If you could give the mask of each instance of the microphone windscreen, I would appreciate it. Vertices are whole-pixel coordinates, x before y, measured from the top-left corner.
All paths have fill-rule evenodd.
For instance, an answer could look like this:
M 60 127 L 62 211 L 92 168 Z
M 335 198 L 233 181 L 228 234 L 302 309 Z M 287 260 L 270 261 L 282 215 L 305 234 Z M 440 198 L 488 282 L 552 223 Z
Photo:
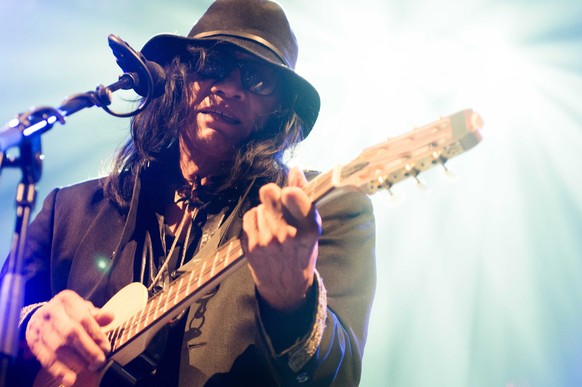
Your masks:
M 152 97 L 156 98 L 162 95 L 165 91 L 166 79 L 167 81 L 166 73 L 162 66 L 155 62 L 145 60 L 145 62 L 148 69 L 152 77 L 154 88 Z

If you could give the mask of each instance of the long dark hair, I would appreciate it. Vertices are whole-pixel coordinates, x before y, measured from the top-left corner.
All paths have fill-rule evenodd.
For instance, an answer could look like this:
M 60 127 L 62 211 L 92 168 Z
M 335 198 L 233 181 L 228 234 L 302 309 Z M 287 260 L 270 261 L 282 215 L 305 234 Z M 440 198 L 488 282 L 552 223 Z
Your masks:
M 165 67 L 167 78 L 165 93 L 154 101 L 142 112 L 131 119 L 131 137 L 118 151 L 114 160 L 112 172 L 105 178 L 103 186 L 105 195 L 117 205 L 122 212 L 126 212 L 129 207 L 135 182 L 143 168 L 153 163 L 157 166 L 156 170 L 164 174 L 164 179 L 177 187 L 185 183 L 179 167 L 179 152 L 178 139 L 180 130 L 185 127 L 190 107 L 188 102 L 193 100 L 192 91 L 188 84 L 189 75 L 202 66 L 208 49 L 197 47 L 189 47 L 174 57 Z M 283 184 L 288 170 L 284 160 L 285 151 L 293 148 L 302 138 L 302 127 L 304 123 L 292 108 L 295 98 L 292 92 L 287 92 L 284 79 L 279 87 L 284 87 L 281 103 L 265 127 L 254 130 L 250 137 L 235 153 L 229 173 L 216 188 L 218 192 L 248 185 L 251 181 L 256 180 L 255 186 L 260 186 L 268 182 Z

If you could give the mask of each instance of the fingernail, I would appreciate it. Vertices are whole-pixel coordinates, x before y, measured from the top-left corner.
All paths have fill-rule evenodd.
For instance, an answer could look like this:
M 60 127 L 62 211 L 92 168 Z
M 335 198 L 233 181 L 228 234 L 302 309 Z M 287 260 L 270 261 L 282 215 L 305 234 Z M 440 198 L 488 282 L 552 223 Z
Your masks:
M 63 376 L 62 383 L 65 386 L 73 386 L 76 381 L 77 377 L 77 375 L 76 374 L 71 372 L 72 373 L 68 373 Z

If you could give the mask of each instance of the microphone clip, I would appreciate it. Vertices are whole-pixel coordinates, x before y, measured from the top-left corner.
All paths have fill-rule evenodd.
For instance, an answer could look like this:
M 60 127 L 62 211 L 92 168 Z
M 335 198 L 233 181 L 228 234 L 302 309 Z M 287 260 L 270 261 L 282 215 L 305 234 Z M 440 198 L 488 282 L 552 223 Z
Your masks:
M 155 62 L 149 61 L 139 52 L 135 51 L 129 44 L 116 35 L 110 34 L 108 37 L 108 42 L 119 66 L 124 72 L 119 78 L 117 82 L 105 88 L 98 88 L 99 99 L 102 100 L 101 107 L 110 114 L 119 117 L 126 117 L 135 115 L 144 110 L 151 101 L 163 94 L 165 90 L 166 78 L 165 72 L 161 66 Z M 129 113 L 118 113 L 111 111 L 108 107 L 110 99 L 109 94 L 120 89 L 127 90 L 132 89 L 138 94 L 144 98 L 139 106 L 136 110 Z

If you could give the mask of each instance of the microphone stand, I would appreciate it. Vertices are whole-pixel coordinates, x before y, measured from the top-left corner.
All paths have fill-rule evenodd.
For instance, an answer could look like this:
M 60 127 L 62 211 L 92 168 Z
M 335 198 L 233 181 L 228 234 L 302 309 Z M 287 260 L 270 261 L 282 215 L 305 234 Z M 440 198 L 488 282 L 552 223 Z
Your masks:
M 10 254 L 7 260 L 0 290 L 0 387 L 5 386 L 9 364 L 18 356 L 20 310 L 24 303 L 25 278 L 22 272 L 24 264 L 24 255 L 29 223 L 36 199 L 36 183 L 41 179 L 42 165 L 41 135 L 51 129 L 56 122 L 65 123 L 64 117 L 93 106 L 101 107 L 110 114 L 119 117 L 128 117 L 139 113 L 150 103 L 154 96 L 154 84 L 152 76 L 145 62 L 139 57 L 132 71 L 122 74 L 118 81 L 108 86 L 99 85 L 96 90 L 78 94 L 66 99 L 59 108 L 43 107 L 35 108 L 19 115 L 0 130 L 0 173 L 4 167 L 20 168 L 22 172 L 22 181 L 17 185 L 16 200 L 16 219 Z M 111 111 L 108 107 L 111 103 L 111 93 L 121 89 L 134 89 L 145 82 L 147 87 L 147 92 L 138 109 L 128 113 L 118 113 Z M 17 158 L 6 157 L 6 149 L 18 145 L 20 152 Z M 124 55 L 135 55 L 134 51 L 124 51 Z M 139 76 L 145 74 L 145 79 Z M 134 50 L 127 46 L 127 50 Z
M 17 188 L 16 197 L 16 221 L 15 230 L 12 241 L 10 254 L 7 261 L 6 273 L 3 277 L 0 293 L 0 306 L 3 311 L 0 321 L 0 331 L 4 334 L 0 335 L 1 373 L 2 377 L 0 383 L 3 387 L 8 368 L 13 358 L 17 355 L 19 340 L 18 323 L 21 309 L 23 305 L 25 280 L 22 270 L 24 259 L 24 251 L 31 214 L 36 200 L 36 189 L 35 184 L 40 180 L 42 165 L 42 155 L 40 137 L 36 136 L 27 141 L 23 142 L 20 147 L 20 155 L 18 160 L 8 160 L 8 166 L 14 167 L 19 166 L 22 171 L 22 179 Z M 2 152 L 2 160 L 4 160 L 4 152 Z M 6 166 L 0 163 L 1 168 Z

